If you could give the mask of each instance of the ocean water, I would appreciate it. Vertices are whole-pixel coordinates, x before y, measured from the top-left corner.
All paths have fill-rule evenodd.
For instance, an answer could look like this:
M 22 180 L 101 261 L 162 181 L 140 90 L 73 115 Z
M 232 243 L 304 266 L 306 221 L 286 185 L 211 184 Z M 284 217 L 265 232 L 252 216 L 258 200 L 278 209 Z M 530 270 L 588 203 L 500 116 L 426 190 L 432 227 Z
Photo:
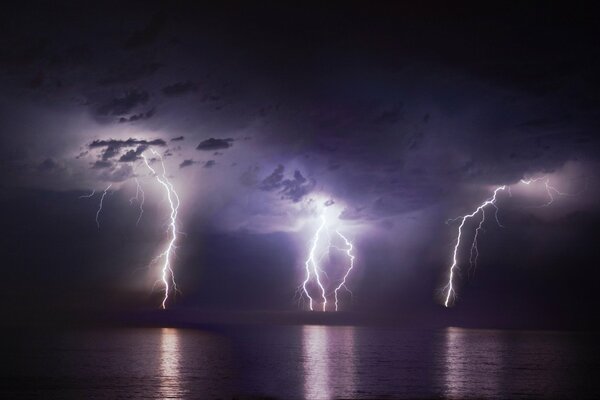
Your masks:
M 274 398 L 279 399 L 394 398 L 578 398 L 600 398 L 600 347 L 598 335 L 590 333 L 448 329 L 423 331 L 383 328 L 340 326 L 231 326 L 207 330 L 164 328 L 143 328 L 21 332 L 4 332 L 0 375 L 0 398 L 87 399 L 147 398 L 160 399 Z

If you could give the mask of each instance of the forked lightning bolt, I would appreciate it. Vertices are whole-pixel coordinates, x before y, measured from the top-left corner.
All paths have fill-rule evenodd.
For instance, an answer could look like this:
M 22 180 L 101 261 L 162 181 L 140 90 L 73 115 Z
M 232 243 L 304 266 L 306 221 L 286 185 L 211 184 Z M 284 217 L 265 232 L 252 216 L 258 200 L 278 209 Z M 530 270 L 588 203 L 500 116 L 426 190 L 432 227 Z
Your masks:
M 499 186 L 494 191 L 493 196 L 482 203 L 472 213 L 456 218 L 451 221 L 460 220 L 456 242 L 453 251 L 452 261 L 449 272 L 448 284 L 442 289 L 445 294 L 444 306 L 449 307 L 456 296 L 454 285 L 455 274 L 459 270 L 458 263 L 458 253 L 461 243 L 464 226 L 468 220 L 480 215 L 480 219 L 474 234 L 470 249 L 470 256 L 469 261 L 472 267 L 476 267 L 479 254 L 478 247 L 478 238 L 486 219 L 486 209 L 489 205 L 495 208 L 495 219 L 499 226 L 502 226 L 498 219 L 498 208 L 496 204 L 497 196 L 500 191 L 506 190 L 510 193 L 510 186 Z M 529 185 L 536 182 L 543 181 L 546 192 L 548 197 L 548 201 L 539 207 L 545 207 L 551 205 L 555 199 L 555 195 L 564 196 L 568 196 L 572 194 L 562 192 L 550 184 L 550 179 L 545 176 L 540 177 L 519 180 L 521 184 Z
M 452 263 L 450 267 L 449 278 L 447 285 L 442 290 L 447 291 L 444 306 L 449 307 L 451 299 L 454 299 L 456 295 L 454 287 L 454 276 L 458 267 L 458 260 L 457 255 L 461 243 L 463 228 L 468 219 L 473 218 L 479 214 L 481 215 L 481 219 L 475 233 L 471 248 L 471 260 L 473 260 L 473 251 L 477 256 L 477 242 L 478 234 L 485 220 L 485 208 L 492 205 L 496 210 L 496 220 L 499 224 L 497 213 L 498 209 L 495 203 L 497 199 L 498 192 L 505 190 L 507 186 L 499 186 L 493 191 L 493 196 L 482 203 L 471 213 L 455 219 L 457 220 L 461 220 L 458 230 L 457 240 L 454 247 Z M 475 263 L 477 257 L 475 255 Z
M 325 289 L 321 282 L 320 276 L 319 274 L 320 270 L 317 263 L 316 256 L 316 251 L 319 241 L 320 234 L 326 224 L 325 216 L 321 216 L 321 222 L 316 232 L 312 241 L 308 257 L 305 263 L 306 276 L 302 285 L 305 294 L 309 299 L 309 307 L 312 312 L 313 310 L 313 299 L 308 292 L 307 285 L 311 278 L 311 270 L 313 271 L 317 284 L 320 288 L 323 300 L 322 307 L 323 311 L 326 311 L 327 300 Z
M 349 266 L 345 273 L 341 282 L 334 290 L 335 300 L 335 311 L 338 311 L 338 292 L 342 287 L 346 289 L 351 295 L 352 293 L 346 285 L 346 281 L 351 272 L 354 267 L 354 263 L 355 257 L 352 253 L 353 247 L 352 243 L 343 235 L 338 231 L 335 232 L 344 240 L 347 247 L 346 253 L 350 261 Z
M 326 228 L 327 223 L 325 217 L 321 215 L 320 219 L 321 221 L 310 244 L 308 257 L 305 262 L 305 278 L 301 286 L 304 293 L 309 300 L 309 309 L 314 312 L 314 300 L 310 294 L 307 286 L 311 280 L 311 276 L 314 275 L 314 280 L 320 290 L 322 301 L 322 311 L 327 311 L 327 291 L 321 277 L 321 273 L 326 275 L 319 265 L 320 261 L 327 252 L 318 257 L 316 253 L 322 235 L 322 231 Z M 354 266 L 355 257 L 352 253 L 353 247 L 352 243 L 343 235 L 338 231 L 335 232 L 343 239 L 347 247 L 342 249 L 331 244 L 331 236 L 329 240 L 328 251 L 333 247 L 341 251 L 345 252 L 349 260 L 349 265 L 345 272 L 339 285 L 334 289 L 335 307 L 335 311 L 339 311 L 339 301 L 338 292 L 343 288 L 347 290 L 351 295 L 351 292 L 346 285 L 349 276 Z
M 169 240 L 167 246 L 163 252 L 157 256 L 155 260 L 164 259 L 161 271 L 161 280 L 164 286 L 164 296 L 161 306 L 165 310 L 171 288 L 169 281 L 171 281 L 173 290 L 177 292 L 177 286 L 175 281 L 174 272 L 172 268 L 172 259 L 177 237 L 177 220 L 178 210 L 180 203 L 179 198 L 173 186 L 167 177 L 164 163 L 162 157 L 153 149 L 149 150 L 160 160 L 162 167 L 162 174 L 160 175 L 155 171 L 149 163 L 146 157 L 142 154 L 145 164 L 159 183 L 165 190 L 171 211 L 170 216 L 170 220 L 168 228 L 169 236 Z
M 544 186 L 548 196 L 548 202 L 539 207 L 545 207 L 551 205 L 555 199 L 553 194 L 561 196 L 568 196 L 572 194 L 560 192 L 559 190 L 554 187 L 550 185 L 550 181 L 548 177 L 543 176 L 538 178 L 522 179 L 520 182 L 527 185 L 540 181 L 544 180 Z
M 106 195 L 108 191 L 112 185 L 112 183 L 107 186 L 102 195 L 99 203 L 99 207 L 96 213 L 96 223 L 99 230 L 100 228 L 99 217 L 103 208 L 103 202 Z

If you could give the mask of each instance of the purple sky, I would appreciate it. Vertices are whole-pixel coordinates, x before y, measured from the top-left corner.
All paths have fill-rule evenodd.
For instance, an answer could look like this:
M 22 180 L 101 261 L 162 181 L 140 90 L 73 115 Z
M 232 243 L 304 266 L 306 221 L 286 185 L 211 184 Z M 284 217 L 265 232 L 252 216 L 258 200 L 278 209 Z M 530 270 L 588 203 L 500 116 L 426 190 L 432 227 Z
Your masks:
M 136 4 L 66 5 L 12 6 L 2 18 L 0 73 L 1 200 L 5 226 L 2 247 L 8 256 L 6 301 L 19 305 L 17 311 L 43 308 L 48 304 L 59 310 L 124 310 L 154 307 L 158 298 L 150 293 L 157 269 L 144 269 L 162 245 L 168 212 L 162 190 L 148 173 L 139 156 L 151 147 L 162 154 L 172 182 L 181 198 L 180 227 L 182 233 L 175 264 L 183 294 L 173 307 L 242 310 L 297 310 L 293 292 L 302 280 L 307 246 L 326 201 L 334 201 L 336 223 L 356 244 L 357 266 L 350 280 L 355 296 L 345 309 L 399 316 L 436 314 L 457 228 L 444 221 L 474 210 L 499 185 L 514 185 L 513 196 L 501 195 L 498 201 L 503 228 L 487 223 L 481 239 L 478 271 L 471 275 L 464 255 L 458 305 L 450 312 L 460 321 L 507 321 L 513 311 L 522 321 L 539 314 L 542 321 L 583 321 L 597 303 L 592 292 L 598 281 L 595 228 L 599 220 L 598 66 L 597 28 L 584 9 L 540 9 L 530 5 L 493 10 L 402 4 L 289 7 L 228 5 L 210 7 L 140 2 Z M 546 201 L 543 185 L 522 187 L 520 178 L 547 175 L 558 189 L 577 196 L 558 196 L 551 208 L 536 207 Z M 94 219 L 100 196 L 80 200 L 79 196 L 111 185 L 98 232 Z M 146 211 L 136 227 L 137 209 L 127 201 L 136 194 L 135 176 L 146 192 Z

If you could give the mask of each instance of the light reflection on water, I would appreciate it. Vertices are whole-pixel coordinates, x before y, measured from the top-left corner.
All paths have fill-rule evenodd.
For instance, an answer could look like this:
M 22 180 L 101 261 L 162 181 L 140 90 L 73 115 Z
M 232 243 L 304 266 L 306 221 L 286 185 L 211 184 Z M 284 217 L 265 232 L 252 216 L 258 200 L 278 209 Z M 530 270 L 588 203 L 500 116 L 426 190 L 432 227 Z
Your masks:
M 356 355 L 354 345 L 354 327 L 303 326 L 302 331 L 302 339 L 304 374 L 304 397 L 308 399 L 326 399 L 344 397 L 350 397 L 355 393 L 356 371 Z
M 599 398 L 600 390 L 600 341 L 595 334 L 569 333 L 467 330 L 453 328 L 436 331 L 412 331 L 393 328 L 313 326 L 257 326 L 223 326 L 209 331 L 189 329 L 125 329 L 19 333 L 5 339 L 0 366 L 0 398 L 173 398 L 196 399 L 231 398 L 311 399 L 353 398 Z
M 502 342 L 498 332 L 494 334 L 488 334 L 492 331 L 473 331 L 457 328 L 446 328 L 445 333 L 445 397 L 452 398 L 494 397 L 500 394 L 500 380 L 503 367 L 503 355 Z
M 177 329 L 169 328 L 162 328 L 160 336 L 160 370 L 158 375 L 160 380 L 160 386 L 158 391 L 161 398 L 180 398 L 182 389 L 180 374 L 180 361 L 179 332 Z

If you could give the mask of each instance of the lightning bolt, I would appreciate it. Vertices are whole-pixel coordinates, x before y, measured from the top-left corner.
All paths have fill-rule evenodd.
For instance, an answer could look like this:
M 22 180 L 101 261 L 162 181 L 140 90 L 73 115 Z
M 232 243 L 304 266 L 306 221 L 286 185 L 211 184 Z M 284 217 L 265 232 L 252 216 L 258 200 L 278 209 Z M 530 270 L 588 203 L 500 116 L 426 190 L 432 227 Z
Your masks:
M 523 179 L 522 178 L 520 182 L 524 184 L 529 185 L 533 183 L 538 182 L 543 180 L 545 189 L 548 196 L 548 201 L 544 204 L 540 205 L 540 207 L 546 207 L 552 204 L 555 199 L 554 195 L 565 196 L 569 196 L 573 195 L 569 193 L 564 193 L 560 191 L 550 184 L 550 179 L 545 176 L 536 178 Z
M 499 192 L 505 190 L 508 186 L 499 186 L 493 191 L 493 196 L 483 202 L 472 213 L 453 219 L 456 220 L 460 220 L 461 222 L 459 226 L 456 243 L 454 247 L 452 263 L 450 267 L 449 278 L 447 285 L 443 289 L 443 291 L 447 291 L 446 298 L 444 303 L 445 307 L 449 307 L 451 299 L 455 299 L 456 295 L 454 287 L 454 278 L 455 272 L 458 268 L 458 262 L 457 255 L 461 242 L 463 229 L 467 220 L 473 218 L 479 214 L 481 215 L 481 219 L 475 233 L 471 248 L 471 260 L 473 260 L 473 252 L 475 248 L 475 254 L 478 255 L 477 246 L 477 240 L 479 232 L 485 220 L 485 207 L 492 206 L 496 209 L 495 217 L 497 222 L 499 223 L 498 216 L 498 208 L 496 204 L 497 196 Z M 477 258 L 475 255 L 475 263 Z
M 149 163 L 144 154 L 141 154 L 145 164 L 157 181 L 165 190 L 171 211 L 170 216 L 170 220 L 168 228 L 168 234 L 170 237 L 165 250 L 156 257 L 155 260 L 163 259 L 161 278 L 164 288 L 164 295 L 161 307 L 165 310 L 171 289 L 170 280 L 172 285 L 172 289 L 176 292 L 177 286 L 175 281 L 174 272 L 172 268 L 172 259 L 177 238 L 177 218 L 180 201 L 178 196 L 173 186 L 167 177 L 166 170 L 162 157 L 153 149 L 149 150 L 160 160 L 162 167 L 162 173 L 160 176 Z
M 326 311 L 327 300 L 324 286 L 322 285 L 319 273 L 320 270 L 318 266 L 315 253 L 319 242 L 320 234 L 326 224 L 325 216 L 321 216 L 321 223 L 315 233 L 312 242 L 308 257 L 305 263 L 306 276 L 302 285 L 304 293 L 309 299 L 309 307 L 312 312 L 313 310 L 313 299 L 308 292 L 307 285 L 311 278 L 311 266 L 315 275 L 316 281 L 321 290 L 323 301 L 323 306 L 322 304 L 323 311 Z
M 96 214 L 96 218 L 95 218 L 98 229 L 100 229 L 99 217 L 103 208 L 103 202 L 106 195 L 108 191 L 112 185 L 112 184 L 113 183 L 109 184 L 105 190 L 104 190 L 99 203 L 99 207 Z
M 137 178 L 138 177 L 134 178 L 136 185 L 136 192 L 135 197 L 130 198 L 129 203 L 130 201 L 130 206 L 134 201 L 138 202 L 139 206 L 139 213 L 138 218 L 136 222 L 136 226 L 138 225 L 142 217 L 144 210 L 143 208 L 145 200 L 145 194 Z M 141 202 L 140 200 L 141 197 Z
M 352 243 L 342 234 L 338 231 L 334 232 L 345 242 L 346 248 L 339 248 L 332 244 L 331 237 L 329 233 L 329 243 L 325 252 L 321 255 L 317 255 L 318 246 L 321 240 L 323 229 L 328 231 L 326 218 L 322 215 L 320 218 L 320 223 L 310 243 L 308 257 L 305 262 L 305 278 L 301 286 L 299 287 L 309 300 L 309 309 L 314 312 L 314 298 L 309 294 L 308 285 L 313 275 L 317 285 L 319 287 L 322 300 L 322 311 L 327 311 L 327 290 L 321 278 L 321 274 L 328 276 L 319 265 L 324 256 L 333 248 L 344 252 L 350 261 L 341 281 L 338 286 L 334 288 L 335 307 L 335 311 L 339 311 L 339 301 L 338 292 L 343 288 L 352 294 L 346 284 L 349 276 L 354 266 L 355 257 L 352 253 L 353 247 Z
M 476 268 L 479 253 L 478 248 L 478 238 L 486 219 L 485 209 L 489 206 L 494 207 L 495 211 L 495 218 L 498 225 L 502 227 L 498 217 L 498 208 L 496 203 L 498 192 L 506 190 L 512 196 L 510 186 L 499 186 L 494 191 L 492 196 L 481 204 L 471 213 L 448 221 L 448 222 L 460 220 L 457 237 L 453 252 L 452 262 L 450 268 L 448 282 L 441 291 L 446 292 L 444 306 L 449 307 L 451 302 L 456 296 L 456 292 L 454 288 L 454 278 L 455 272 L 459 270 L 458 265 L 458 251 L 461 244 L 463 229 L 467 220 L 480 215 L 479 223 L 474 232 L 473 240 L 471 244 L 469 261 L 472 269 Z M 571 196 L 574 194 L 562 192 L 550 184 L 550 179 L 546 176 L 535 178 L 529 178 L 521 179 L 520 183 L 527 185 L 538 182 L 543 181 L 544 187 L 548 197 L 548 201 L 538 207 L 546 207 L 551 205 L 555 200 L 555 196 Z
M 351 295 L 352 293 L 346 285 L 346 281 L 350 273 L 354 267 L 354 263 L 355 257 L 352 253 L 353 247 L 352 243 L 343 235 L 338 231 L 335 232 L 344 240 L 347 247 L 345 251 L 350 261 L 349 266 L 340 284 L 336 287 L 334 291 L 335 301 L 335 311 L 338 311 L 338 292 L 342 287 L 346 289 Z
M 79 196 L 79 199 L 86 198 L 90 198 L 94 196 L 95 192 L 95 189 L 94 191 L 93 189 L 91 193 L 87 195 L 83 195 Z

